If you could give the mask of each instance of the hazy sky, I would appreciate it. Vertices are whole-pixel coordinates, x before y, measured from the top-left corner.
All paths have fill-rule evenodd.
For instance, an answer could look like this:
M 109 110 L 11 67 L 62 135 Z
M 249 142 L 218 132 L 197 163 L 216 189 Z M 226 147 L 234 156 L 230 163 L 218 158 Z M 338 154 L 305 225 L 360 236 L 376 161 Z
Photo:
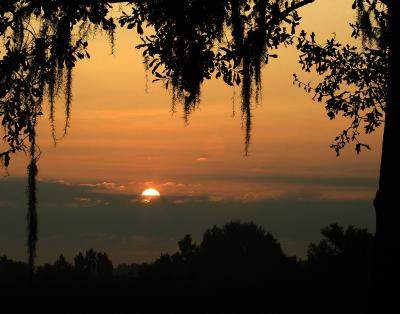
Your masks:
M 106 37 L 99 35 L 89 43 L 91 59 L 80 62 L 74 73 L 72 120 L 70 132 L 54 148 L 47 117 L 40 121 L 39 142 L 42 152 L 39 163 L 39 262 L 50 261 L 63 251 L 70 258 L 80 250 L 91 248 L 108 252 L 115 262 L 151 261 L 162 251 L 174 251 L 179 239 L 190 232 L 198 241 L 204 229 L 236 219 L 259 223 L 278 237 L 287 253 L 304 255 L 309 241 L 319 239 L 319 229 L 332 222 L 349 223 L 373 229 L 374 219 L 372 200 L 377 186 L 380 152 L 380 132 L 367 138 L 374 150 L 357 155 L 350 145 L 339 159 L 329 147 L 347 121 L 329 121 L 322 104 L 312 102 L 311 97 L 292 85 L 292 73 L 302 73 L 297 65 L 296 51 L 291 48 L 279 51 L 280 58 L 264 68 L 262 105 L 255 107 L 250 156 L 244 157 L 243 132 L 241 128 L 240 99 L 235 100 L 236 115 L 232 117 L 234 92 L 239 95 L 239 87 L 235 92 L 220 81 L 206 82 L 202 91 L 200 108 L 191 116 L 188 126 L 183 122 L 181 109 L 173 115 L 170 109 L 171 97 L 158 83 L 151 83 L 151 73 L 147 81 L 140 52 L 133 47 L 139 42 L 135 32 L 118 29 L 116 36 L 116 52 L 112 56 Z M 9 169 L 10 176 L 0 180 L 0 252 L 19 259 L 25 259 L 25 209 L 26 199 L 24 183 L 27 159 L 22 153 L 14 158 Z M 321 0 L 303 11 L 305 29 L 314 30 L 319 38 L 325 38 L 335 32 L 338 39 L 347 40 L 350 32 L 348 25 L 353 17 L 350 0 Z M 162 196 L 159 201 L 149 204 L 140 203 L 138 196 L 147 187 L 157 188 Z M 63 104 L 61 100 L 57 105 L 58 135 L 62 135 L 63 117 Z

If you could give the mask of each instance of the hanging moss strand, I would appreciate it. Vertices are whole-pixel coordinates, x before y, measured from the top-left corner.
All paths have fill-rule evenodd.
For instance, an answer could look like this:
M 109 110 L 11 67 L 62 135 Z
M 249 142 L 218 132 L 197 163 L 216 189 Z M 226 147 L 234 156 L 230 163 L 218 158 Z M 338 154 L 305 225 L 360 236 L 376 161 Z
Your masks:
M 27 245 L 28 249 L 29 280 L 30 285 L 32 285 L 33 281 L 35 265 L 36 250 L 38 235 L 37 201 L 36 190 L 36 178 L 38 171 L 37 165 L 36 163 L 35 134 L 32 137 L 30 149 L 30 162 L 28 166 L 28 202 L 27 223 L 28 241 Z

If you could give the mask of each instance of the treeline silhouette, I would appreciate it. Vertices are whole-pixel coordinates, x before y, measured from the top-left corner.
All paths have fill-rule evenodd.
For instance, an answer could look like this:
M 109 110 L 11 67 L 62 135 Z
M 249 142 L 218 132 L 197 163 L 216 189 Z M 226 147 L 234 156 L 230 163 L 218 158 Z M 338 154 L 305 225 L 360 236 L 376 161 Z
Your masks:
M 194 243 L 191 236 L 187 235 L 178 242 L 179 251 L 173 254 L 162 253 L 153 263 L 113 265 L 106 253 L 97 252 L 91 249 L 77 255 L 71 264 L 62 254 L 53 264 L 46 264 L 37 268 L 34 277 L 33 287 L 29 288 L 27 284 L 28 267 L 26 263 L 13 261 L 4 256 L 0 258 L 0 282 L 5 294 L 22 294 L 29 291 L 39 295 L 123 295 L 138 299 L 147 296 L 171 297 L 174 302 L 165 306 L 165 312 L 170 313 L 214 312 L 225 313 L 248 312 L 250 306 L 261 308 L 263 313 L 283 313 L 303 311 L 325 313 L 361 312 L 368 308 L 369 284 L 373 239 L 373 235 L 366 230 L 351 226 L 344 228 L 336 224 L 332 224 L 322 229 L 322 241 L 309 244 L 307 259 L 302 259 L 285 255 L 278 241 L 261 227 L 253 223 L 243 223 L 235 221 L 226 224 L 222 227 L 214 227 L 205 231 L 200 244 Z M 179 298 L 198 297 L 198 304 L 191 309 L 179 307 Z M 152 304 L 148 304 L 148 311 L 151 311 Z

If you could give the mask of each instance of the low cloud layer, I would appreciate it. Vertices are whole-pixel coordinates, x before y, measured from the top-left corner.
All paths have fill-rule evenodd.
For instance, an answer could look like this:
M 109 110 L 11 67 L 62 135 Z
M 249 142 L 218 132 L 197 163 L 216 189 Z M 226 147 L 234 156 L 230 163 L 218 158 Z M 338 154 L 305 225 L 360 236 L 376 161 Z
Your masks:
M 373 231 L 374 225 L 374 214 L 371 200 L 363 198 L 322 198 L 320 193 L 304 195 L 297 193 L 288 193 L 272 198 L 251 198 L 240 201 L 223 198 L 218 199 L 204 193 L 184 196 L 180 193 L 174 195 L 172 190 L 153 203 L 145 204 L 139 201 L 135 193 L 127 193 L 124 185 L 108 182 L 88 184 L 71 184 L 64 182 L 40 181 L 38 187 L 39 210 L 39 235 L 38 256 L 39 262 L 53 261 L 61 252 L 70 258 L 80 251 L 90 248 L 107 252 L 115 263 L 151 261 L 162 252 L 176 250 L 176 242 L 186 234 L 192 234 L 196 241 L 200 241 L 203 232 L 214 225 L 222 225 L 230 220 L 252 221 L 261 225 L 277 237 L 288 254 L 304 255 L 308 242 L 320 239 L 320 229 L 330 223 L 336 222 L 344 225 L 353 224 L 360 227 L 366 227 Z M 24 180 L 7 178 L 0 181 L 0 253 L 21 260 L 25 259 L 25 237 L 26 189 Z M 354 189 L 372 186 L 372 182 L 361 180 L 358 188 L 355 179 L 349 180 L 348 186 L 345 179 L 337 182 L 337 186 L 345 190 L 351 185 L 355 185 Z M 164 183 L 165 187 L 176 187 L 178 183 L 170 182 Z M 308 180 L 298 178 L 292 180 L 304 182 Z

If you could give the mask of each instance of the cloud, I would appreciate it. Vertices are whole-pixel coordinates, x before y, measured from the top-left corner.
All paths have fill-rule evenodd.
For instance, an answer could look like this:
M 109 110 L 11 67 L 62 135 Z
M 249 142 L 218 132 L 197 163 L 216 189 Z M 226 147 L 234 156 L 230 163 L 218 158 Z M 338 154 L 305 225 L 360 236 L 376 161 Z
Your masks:
M 105 205 L 103 206 L 108 206 L 112 203 L 111 202 L 106 200 L 100 199 L 96 199 L 88 197 L 76 197 L 69 203 L 65 204 L 66 207 L 73 208 L 79 208 L 79 207 L 83 208 L 100 206 Z
M 198 157 L 194 160 L 197 162 L 203 162 L 208 161 L 208 158 L 206 157 Z
M 374 228 L 374 213 L 372 201 L 363 199 L 341 199 L 319 198 L 312 193 L 305 195 L 293 193 L 282 194 L 279 198 L 261 198 L 249 195 L 242 201 L 226 198 L 217 198 L 207 193 L 190 195 L 166 194 L 154 203 L 146 204 L 132 201 L 133 195 L 126 193 L 111 193 L 100 185 L 86 185 L 45 181 L 38 182 L 39 216 L 39 262 L 53 261 L 61 252 L 71 257 L 78 252 L 92 247 L 96 249 L 108 252 L 115 262 L 138 262 L 152 260 L 158 253 L 176 249 L 176 243 L 186 234 L 191 234 L 198 243 L 201 239 L 203 232 L 214 225 L 222 225 L 230 220 L 253 221 L 274 234 L 289 254 L 305 254 L 306 243 L 320 239 L 320 229 L 330 223 L 336 222 L 345 225 L 352 224 L 362 227 Z M 0 181 L 0 203 L 7 206 L 0 207 L 0 254 L 6 254 L 13 258 L 25 259 L 25 242 L 26 189 L 24 180 L 16 179 Z
M 194 180 L 198 182 L 205 181 L 215 181 L 238 182 L 243 183 L 247 182 L 267 184 L 274 184 L 278 183 L 285 184 L 294 184 L 309 185 L 328 186 L 355 187 L 376 188 L 378 185 L 378 177 L 343 177 L 321 176 L 308 176 L 292 174 L 294 175 L 278 175 L 260 174 L 256 173 L 242 174 L 237 175 L 225 174 L 222 176 L 217 173 L 199 174 L 182 176 L 185 180 L 192 181 Z
M 115 183 L 116 182 L 109 182 L 103 181 L 105 182 L 89 183 L 82 183 L 78 185 L 80 186 L 94 188 L 101 190 L 124 191 L 126 190 L 126 187 L 124 185 Z M 61 182 L 65 184 L 65 182 L 63 181 Z
M 158 184 L 157 185 L 157 186 L 166 187 L 182 187 L 186 185 L 182 183 L 171 182 L 173 181 L 169 181 L 164 183 Z

